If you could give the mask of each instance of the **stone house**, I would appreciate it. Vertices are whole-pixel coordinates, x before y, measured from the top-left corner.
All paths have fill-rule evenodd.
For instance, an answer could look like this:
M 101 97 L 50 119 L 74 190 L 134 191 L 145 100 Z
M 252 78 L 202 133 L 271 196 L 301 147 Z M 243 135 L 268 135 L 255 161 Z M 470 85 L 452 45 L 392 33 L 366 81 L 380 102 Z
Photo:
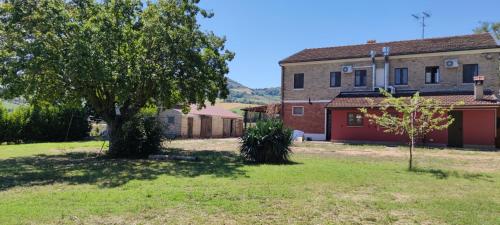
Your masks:
M 179 108 L 170 109 L 161 111 L 159 115 L 159 118 L 164 127 L 164 132 L 167 137 L 184 138 L 214 138 L 237 137 L 241 136 L 243 131 L 243 117 L 225 109 L 215 106 L 211 106 L 209 105 L 199 110 L 196 105 L 190 105 L 190 111 L 186 114 Z
M 307 138 L 314 140 L 330 140 L 336 142 L 405 142 L 405 138 L 383 133 L 377 126 L 371 124 L 359 113 L 358 108 L 368 106 L 365 98 L 380 98 L 378 89 L 383 88 L 397 96 L 409 96 L 418 91 L 424 96 L 431 98 L 439 98 L 445 104 L 453 104 L 459 101 L 465 101 L 464 105 L 452 112 L 456 122 L 445 131 L 437 132 L 425 138 L 424 143 L 461 147 L 466 146 L 478 146 L 493 147 L 497 138 L 497 118 L 499 106 L 497 99 L 500 86 L 500 41 L 488 33 L 448 37 L 380 43 L 371 40 L 367 44 L 309 49 L 305 49 L 279 62 L 282 70 L 282 93 L 281 116 L 285 124 L 291 128 L 304 131 Z

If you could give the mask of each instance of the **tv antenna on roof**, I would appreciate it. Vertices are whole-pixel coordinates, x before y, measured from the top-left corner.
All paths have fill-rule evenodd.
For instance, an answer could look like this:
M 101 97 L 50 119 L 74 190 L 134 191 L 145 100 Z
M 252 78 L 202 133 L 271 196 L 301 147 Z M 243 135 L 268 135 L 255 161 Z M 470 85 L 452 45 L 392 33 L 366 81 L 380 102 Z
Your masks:
M 412 14 L 412 15 L 415 19 L 419 21 L 421 20 L 422 32 L 422 39 L 424 39 L 426 23 L 425 24 L 425 19 L 431 17 L 431 14 L 425 11 L 418 14 Z

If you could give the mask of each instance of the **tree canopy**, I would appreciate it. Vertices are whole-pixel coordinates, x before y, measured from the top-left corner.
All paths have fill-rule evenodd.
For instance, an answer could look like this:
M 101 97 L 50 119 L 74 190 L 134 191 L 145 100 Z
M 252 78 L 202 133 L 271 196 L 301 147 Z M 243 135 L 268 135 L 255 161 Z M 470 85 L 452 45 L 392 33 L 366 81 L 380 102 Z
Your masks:
M 496 35 L 497 38 L 500 38 L 500 22 L 481 22 L 479 27 L 475 28 L 474 31 L 476 33 L 490 32 Z
M 90 104 L 99 116 L 103 117 L 112 131 L 119 129 L 122 123 L 137 114 L 141 108 L 149 104 L 169 107 L 180 105 L 186 108 L 190 104 L 204 105 L 207 100 L 214 103 L 217 97 L 224 97 L 228 94 L 227 85 L 228 62 L 235 54 L 225 49 L 225 39 L 217 36 L 211 32 L 202 31 L 197 20 L 201 18 L 209 18 L 214 15 L 198 7 L 198 0 L 160 0 L 143 3 L 139 0 L 41 0 L 37 1 L 9 0 L 0 3 L 0 84 L 4 89 L 2 95 L 6 97 L 23 96 L 31 101 L 66 102 L 84 102 Z

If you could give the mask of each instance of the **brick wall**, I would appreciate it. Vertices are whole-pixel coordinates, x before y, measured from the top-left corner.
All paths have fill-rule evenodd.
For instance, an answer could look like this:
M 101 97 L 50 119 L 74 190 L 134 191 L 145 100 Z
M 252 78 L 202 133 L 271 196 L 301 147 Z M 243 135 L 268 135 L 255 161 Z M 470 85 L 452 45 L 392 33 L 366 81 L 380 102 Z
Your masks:
M 317 134 L 324 133 L 325 115 L 325 107 L 326 103 L 315 103 L 311 104 L 307 103 L 285 103 L 283 109 L 284 107 L 283 115 L 283 119 L 285 126 L 295 130 L 300 130 L 306 133 L 315 133 Z M 292 115 L 292 106 L 300 106 L 304 107 L 304 116 L 296 116 Z
M 499 75 L 500 57 L 500 53 L 479 53 L 477 54 L 449 55 L 444 54 L 431 56 L 419 55 L 412 58 L 402 58 L 395 56 L 390 58 L 389 81 L 389 85 L 394 85 L 394 69 L 404 67 L 408 68 L 408 73 L 409 84 L 405 86 L 394 86 L 398 89 L 402 90 L 406 89 L 426 91 L 449 90 L 473 90 L 473 84 L 463 84 L 462 81 L 463 64 L 478 64 L 480 74 L 485 76 L 485 88 L 493 90 L 497 93 L 500 86 Z M 320 62 L 297 64 L 285 64 L 283 67 L 283 100 L 290 100 L 329 100 L 336 96 L 340 91 L 363 91 L 372 90 L 372 71 L 370 58 L 358 59 L 351 61 L 346 60 L 340 61 Z M 330 72 L 341 71 L 342 65 L 351 65 L 367 71 L 367 87 L 354 87 L 354 72 L 349 74 L 341 74 L 342 79 L 341 87 L 333 88 L 329 88 L 330 78 Z M 441 82 L 438 84 L 425 84 L 425 66 L 439 66 L 440 70 L 440 78 Z M 304 90 L 293 90 L 293 75 L 296 73 L 304 73 Z M 444 61 L 451 58 L 458 59 L 460 66 L 457 68 L 445 68 Z M 383 60 L 377 60 L 377 68 L 383 68 Z

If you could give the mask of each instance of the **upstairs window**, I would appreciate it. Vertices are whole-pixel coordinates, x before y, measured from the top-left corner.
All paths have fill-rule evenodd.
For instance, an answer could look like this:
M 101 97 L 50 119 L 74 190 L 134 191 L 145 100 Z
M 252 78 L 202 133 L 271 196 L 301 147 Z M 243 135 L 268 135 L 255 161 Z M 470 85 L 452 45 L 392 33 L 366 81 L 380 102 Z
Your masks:
M 363 115 L 361 113 L 357 113 L 351 112 L 352 113 L 348 113 L 348 115 L 347 122 L 348 126 L 363 126 Z
M 395 71 L 395 77 L 394 82 L 395 80 L 395 85 L 408 85 L 408 68 L 396 68 Z
M 304 114 L 304 107 L 300 106 L 293 106 L 292 109 L 292 115 L 295 116 L 303 116 Z
M 479 74 L 479 71 L 478 64 L 464 64 L 463 67 L 463 83 L 473 83 L 473 78 Z
M 366 70 L 355 70 L 355 86 L 358 87 L 366 86 L 366 74 L 367 74 Z
M 341 85 L 341 72 L 331 72 L 330 75 L 330 87 L 340 87 Z
M 298 73 L 300 74 L 294 74 L 294 89 L 303 89 L 304 87 L 304 74 L 302 73 Z
M 440 75 L 439 68 L 438 66 L 435 66 L 431 67 L 426 67 L 425 70 L 425 83 L 428 84 L 436 84 L 440 82 Z

